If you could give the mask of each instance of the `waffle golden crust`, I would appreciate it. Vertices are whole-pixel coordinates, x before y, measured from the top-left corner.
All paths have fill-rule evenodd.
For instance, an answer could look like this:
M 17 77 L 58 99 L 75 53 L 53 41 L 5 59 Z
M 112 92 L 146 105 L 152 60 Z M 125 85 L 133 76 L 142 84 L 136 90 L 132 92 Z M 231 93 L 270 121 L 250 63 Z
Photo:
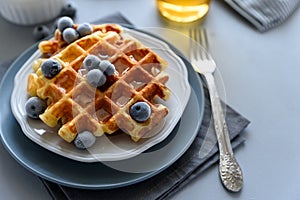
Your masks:
M 62 34 L 57 28 L 54 34 L 54 38 L 52 40 L 44 41 L 40 42 L 39 47 L 39 49 L 42 53 L 47 54 L 53 55 L 57 53 L 69 45 L 63 40 Z M 92 25 L 93 31 L 93 32 L 97 32 L 99 31 L 105 35 L 108 32 L 115 32 L 119 34 L 122 34 L 123 30 L 122 29 L 119 25 L 115 24 L 101 24 L 99 25 Z M 78 26 L 78 24 L 75 24 L 74 26 L 75 30 Z
M 42 53 L 61 64 L 62 69 L 54 78 L 50 79 L 46 78 L 41 71 L 41 64 L 45 58 L 38 59 L 33 64 L 34 73 L 30 74 L 28 78 L 27 90 L 30 96 L 36 96 L 46 100 L 48 106 L 45 112 L 39 116 L 42 121 L 51 127 L 61 125 L 58 133 L 62 138 L 68 142 L 72 142 L 78 133 L 85 130 L 92 132 L 96 136 L 100 136 L 105 133 L 110 134 L 115 132 L 120 129 L 124 132 L 130 135 L 133 141 L 137 141 L 144 137 L 147 133 L 161 122 L 168 113 L 168 108 L 161 104 L 156 103 L 156 96 L 166 101 L 170 95 L 170 90 L 164 85 L 168 80 L 168 75 L 164 73 L 167 63 L 154 52 L 150 49 L 144 46 L 138 41 L 130 37 L 124 37 L 122 27 L 115 24 L 106 24 L 102 25 L 93 25 L 94 29 L 93 33 L 87 36 L 83 37 L 68 45 L 61 38 L 61 34 L 57 29 L 54 39 L 40 43 L 39 48 Z M 103 86 L 96 88 L 90 86 L 86 79 L 86 70 L 82 68 L 82 64 L 85 58 L 90 54 L 95 55 L 103 59 L 108 60 L 115 65 L 116 70 L 114 74 L 107 77 L 107 81 Z M 146 122 L 138 122 L 131 118 L 129 111 L 130 107 L 135 103 L 140 101 L 145 102 L 149 104 L 151 109 L 151 116 Z

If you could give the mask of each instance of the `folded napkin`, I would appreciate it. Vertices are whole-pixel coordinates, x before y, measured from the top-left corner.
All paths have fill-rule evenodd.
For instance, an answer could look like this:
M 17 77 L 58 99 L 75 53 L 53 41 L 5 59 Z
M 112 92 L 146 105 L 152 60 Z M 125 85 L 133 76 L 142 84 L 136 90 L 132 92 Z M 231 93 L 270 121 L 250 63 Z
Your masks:
M 76 200 L 85 199 L 104 199 L 117 200 L 121 199 L 125 200 L 140 199 L 165 199 L 175 193 L 196 177 L 197 177 L 206 169 L 218 161 L 218 148 L 216 144 L 206 157 L 200 158 L 199 153 L 201 145 L 207 136 L 215 137 L 214 130 L 210 128 L 211 112 L 210 103 L 207 91 L 205 88 L 205 108 L 202 125 L 194 141 L 190 147 L 181 158 L 165 170 L 158 174 L 142 182 L 120 188 L 100 190 L 92 190 L 71 188 L 57 184 L 41 178 L 42 183 L 43 182 L 53 199 L 59 199 L 57 200 L 68 199 Z M 245 118 L 234 110 L 228 106 L 226 106 L 226 121 L 227 121 L 233 148 L 235 148 L 243 143 L 245 140 L 241 133 L 247 126 L 250 122 Z M 116 13 L 94 23 L 108 23 L 110 22 L 130 25 L 130 22 L 119 13 Z M 10 62 L 0 62 L 0 74 L 4 73 L 9 66 Z
M 259 31 L 263 32 L 268 30 L 279 25 L 285 21 L 288 17 L 292 15 L 294 11 L 298 8 L 300 4 L 300 0 L 225 0 L 229 5 L 256 27 Z

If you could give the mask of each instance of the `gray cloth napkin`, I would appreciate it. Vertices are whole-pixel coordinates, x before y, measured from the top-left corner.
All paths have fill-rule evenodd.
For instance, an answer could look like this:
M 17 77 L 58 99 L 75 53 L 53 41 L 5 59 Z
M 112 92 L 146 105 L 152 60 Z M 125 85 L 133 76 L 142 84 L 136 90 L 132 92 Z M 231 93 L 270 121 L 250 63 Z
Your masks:
M 198 134 L 190 147 L 180 159 L 179 159 L 172 165 L 160 173 L 142 182 L 120 188 L 100 190 L 91 190 L 71 188 L 54 183 L 41 178 L 40 178 L 46 187 L 53 199 L 63 200 L 64 199 L 78 200 L 85 199 L 103 199 L 118 200 L 151 199 L 165 199 L 171 196 L 195 178 L 199 176 L 203 171 L 211 166 L 218 161 L 218 148 L 216 144 L 206 157 L 202 158 L 199 157 L 200 148 L 207 133 L 208 134 L 215 138 L 214 131 L 210 126 L 211 113 L 210 102 L 208 98 L 207 90 L 205 88 L 205 109 L 202 124 Z M 226 121 L 227 121 L 233 148 L 235 148 L 243 143 L 245 139 L 241 133 L 247 126 L 251 122 L 227 105 L 226 106 Z M 131 25 L 131 23 L 119 13 L 116 13 L 94 23 L 108 23 L 110 22 L 122 24 Z M 10 61 L 0 63 L 0 80 L 2 79 L 2 75 L 10 65 L 11 61 Z
M 268 30 L 279 25 L 285 21 L 288 17 L 292 15 L 294 11 L 298 8 L 300 4 L 300 0 L 225 0 L 228 4 L 240 14 L 244 17 L 260 31 L 263 32 Z

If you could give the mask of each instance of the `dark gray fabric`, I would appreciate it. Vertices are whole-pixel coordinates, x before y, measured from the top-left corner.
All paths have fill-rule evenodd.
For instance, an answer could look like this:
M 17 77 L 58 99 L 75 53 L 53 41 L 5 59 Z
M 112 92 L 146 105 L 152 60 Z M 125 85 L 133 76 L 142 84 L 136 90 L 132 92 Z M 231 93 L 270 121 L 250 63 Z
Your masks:
M 228 4 L 240 14 L 244 17 L 260 31 L 263 32 L 268 30 L 281 24 L 298 8 L 300 4 L 300 0 L 225 0 Z
M 214 130 L 210 128 L 211 110 L 207 91 L 205 88 L 205 110 L 202 124 L 198 134 L 191 146 L 181 158 L 168 168 L 154 177 L 139 183 L 121 188 L 101 190 L 90 190 L 76 189 L 59 185 L 40 178 L 49 192 L 53 199 L 69 199 L 76 200 L 87 199 L 92 199 L 129 200 L 139 199 L 143 200 L 148 199 L 166 199 L 175 193 L 187 184 L 193 179 L 197 177 L 206 169 L 218 161 L 218 149 L 216 144 L 205 158 L 199 158 L 199 151 L 206 134 L 214 136 Z M 245 118 L 234 110 L 228 106 L 226 106 L 226 119 L 232 141 L 233 148 L 235 148 L 243 143 L 245 139 L 241 133 L 247 127 L 250 122 Z M 99 20 L 97 23 L 117 22 L 121 24 L 129 24 L 131 23 L 119 13 L 116 13 L 105 18 L 105 20 Z M 0 81 L 3 75 L 11 63 L 11 61 L 0 62 Z

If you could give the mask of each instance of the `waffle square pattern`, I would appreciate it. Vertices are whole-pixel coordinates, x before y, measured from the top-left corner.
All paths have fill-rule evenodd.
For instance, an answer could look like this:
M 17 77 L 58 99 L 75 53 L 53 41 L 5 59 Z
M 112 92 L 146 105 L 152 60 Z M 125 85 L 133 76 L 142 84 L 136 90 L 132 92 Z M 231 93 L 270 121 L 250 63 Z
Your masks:
M 119 130 L 130 135 L 131 139 L 136 142 L 142 138 L 147 137 L 147 133 L 161 122 L 168 115 L 168 108 L 161 103 L 158 103 L 157 98 L 167 101 L 171 94 L 170 90 L 165 84 L 170 77 L 164 72 L 168 64 L 153 51 L 132 37 L 123 35 L 122 27 L 114 24 L 105 24 L 103 25 L 93 25 L 93 33 L 68 44 L 63 41 L 61 33 L 57 30 L 54 39 L 40 43 L 39 48 L 44 56 L 36 60 L 32 66 L 34 72 L 28 76 L 27 91 L 30 96 L 37 96 L 47 102 L 47 107 L 44 113 L 39 116 L 44 123 L 51 127 L 59 126 L 58 135 L 66 141 L 71 142 L 75 139 L 78 133 L 86 130 L 92 133 L 96 136 L 100 136 L 104 134 L 111 134 Z M 98 57 L 102 60 L 107 60 L 115 66 L 115 73 L 107 77 L 105 84 L 100 87 L 95 88 L 90 85 L 87 80 L 87 70 L 83 68 L 83 61 L 89 55 L 94 55 Z M 145 102 L 150 106 L 151 110 L 150 118 L 144 122 L 138 122 L 131 117 L 129 113 L 130 107 L 137 102 Z M 54 77 L 50 79 L 44 76 L 41 69 L 41 65 L 43 61 L 50 58 L 56 60 L 61 64 L 62 68 L 60 72 Z

